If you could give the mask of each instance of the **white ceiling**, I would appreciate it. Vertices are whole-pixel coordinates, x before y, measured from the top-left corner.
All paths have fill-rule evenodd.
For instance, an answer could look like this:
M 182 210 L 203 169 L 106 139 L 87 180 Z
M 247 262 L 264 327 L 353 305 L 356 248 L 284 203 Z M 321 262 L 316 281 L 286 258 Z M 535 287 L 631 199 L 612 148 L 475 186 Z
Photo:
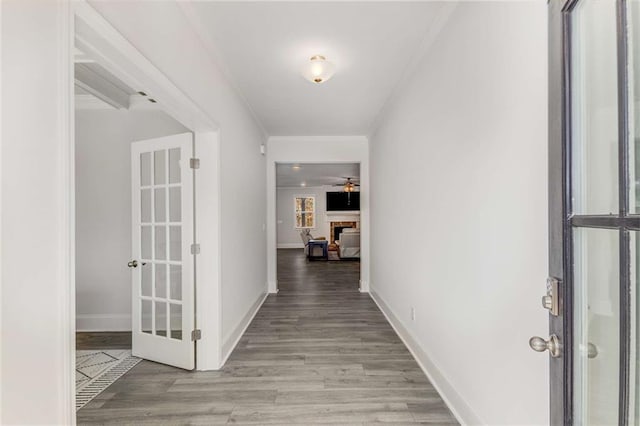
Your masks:
M 303 182 L 305 187 L 313 187 L 338 184 L 343 185 L 346 177 L 350 177 L 355 178 L 354 182 L 359 183 L 360 167 L 359 163 L 351 163 L 313 164 L 297 163 L 295 164 L 278 163 L 276 166 L 276 187 L 302 187 Z
M 197 16 L 200 21 L 198 27 L 205 41 L 270 135 L 364 135 L 368 133 L 378 114 L 427 36 L 430 28 L 442 7 L 443 2 L 191 2 L 192 16 Z M 309 58 L 317 54 L 323 55 L 335 64 L 336 72 L 333 78 L 321 85 L 315 85 L 303 79 L 300 69 Z

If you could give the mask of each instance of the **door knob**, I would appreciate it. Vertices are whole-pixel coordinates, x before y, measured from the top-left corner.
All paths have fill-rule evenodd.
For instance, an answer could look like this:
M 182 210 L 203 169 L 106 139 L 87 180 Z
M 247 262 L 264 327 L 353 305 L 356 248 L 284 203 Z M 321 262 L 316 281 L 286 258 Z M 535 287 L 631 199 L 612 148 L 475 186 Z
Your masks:
M 127 265 L 128 265 L 129 268 L 136 268 L 138 265 L 138 261 L 136 260 L 131 260 L 133 261 L 129 261 Z
M 551 357 L 556 358 L 561 357 L 562 347 L 559 337 L 554 334 L 550 336 L 548 341 L 540 337 L 536 336 L 532 337 L 529 341 L 529 345 L 534 351 L 541 352 L 548 350 Z

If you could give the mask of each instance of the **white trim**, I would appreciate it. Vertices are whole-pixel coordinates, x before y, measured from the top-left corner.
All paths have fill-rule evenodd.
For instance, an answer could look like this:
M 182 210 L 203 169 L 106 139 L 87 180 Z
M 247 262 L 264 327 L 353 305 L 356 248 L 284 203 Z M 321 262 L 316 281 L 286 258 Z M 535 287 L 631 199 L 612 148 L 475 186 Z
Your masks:
M 268 138 L 267 145 L 266 180 L 267 210 L 267 272 L 268 292 L 273 294 L 278 292 L 277 285 L 277 204 L 276 163 L 308 163 L 312 164 L 341 163 L 360 163 L 361 191 L 361 205 L 359 225 L 361 232 L 361 259 L 360 264 L 361 292 L 369 292 L 368 286 L 370 270 L 370 228 L 369 195 L 371 191 L 369 173 L 369 142 L 366 136 L 280 136 Z
M 202 330 L 202 338 L 196 343 L 196 370 L 214 370 L 219 368 L 221 361 L 222 311 L 221 307 L 222 293 L 220 260 L 221 256 L 221 206 L 220 199 L 221 189 L 220 168 L 220 146 L 219 131 L 205 133 L 201 132 L 195 133 L 195 157 L 200 159 L 200 167 L 196 172 L 195 198 L 197 202 L 195 212 L 197 242 L 200 246 L 200 254 L 196 256 L 196 327 Z
M 61 392 L 59 392 L 60 403 L 65 407 L 63 413 L 65 417 L 63 423 L 72 425 L 76 424 L 76 404 L 75 385 L 76 361 L 75 357 L 76 343 L 75 313 L 76 305 L 75 282 L 75 149 L 74 67 L 74 41 L 75 23 L 74 14 L 70 2 L 60 2 L 59 8 L 58 25 L 60 32 L 60 51 L 58 55 L 59 66 L 59 74 L 63 77 L 59 83 L 59 110 L 60 148 L 58 162 L 60 166 L 59 186 L 61 195 L 59 235 L 61 259 L 59 282 L 66 283 L 68 293 L 64 294 L 64 283 L 60 296 L 60 324 L 63 324 L 60 337 L 64 343 L 61 355 L 63 379 Z
M 187 128 L 193 131 L 213 131 L 218 130 L 218 125 L 204 110 L 185 94 L 151 62 L 143 55 L 85 0 L 78 0 L 73 3 L 77 26 L 75 37 L 75 42 L 84 53 L 130 87 L 143 88 L 148 95 L 159 103 L 167 113 Z
M 0 308 L 3 306 L 2 301 L 3 275 L 2 270 L 2 259 L 4 258 L 2 248 L 2 225 L 4 222 L 3 218 L 2 197 L 0 195 Z M 2 7 L 0 4 L 0 73 L 3 69 L 3 61 L 4 53 L 2 47 L 3 43 L 2 42 Z M 2 183 L 2 150 L 3 144 L 0 142 L 0 188 L 3 188 Z M 2 414 L 3 399 L 2 386 L 0 386 L 0 423 L 3 417 Z M 4 383 L 2 379 L 2 368 L 3 362 L 2 351 L 0 348 L 0 383 Z M 3 129 L 3 112 L 2 108 L 3 102 L 0 102 L 0 129 Z M 0 94 L 4 93 L 3 92 L 2 78 L 0 78 Z M 0 332 L 3 330 L 2 325 L 2 315 L 0 312 Z M 2 133 L 0 130 L 0 141 L 2 138 Z
M 280 249 L 304 249 L 304 245 L 301 241 L 300 243 L 281 243 L 277 244 L 277 248 Z
M 218 153 L 218 125 L 214 119 L 180 89 L 126 39 L 85 0 L 78 0 L 74 2 L 63 2 L 72 6 L 71 21 L 77 24 L 77 32 L 71 25 L 68 46 L 70 54 L 60 56 L 70 68 L 73 62 L 72 54 L 74 43 L 78 43 L 87 55 L 129 86 L 142 88 L 162 105 L 164 111 L 194 133 L 196 140 L 213 141 L 215 145 L 214 153 Z M 208 288 L 197 287 L 198 294 L 205 296 L 197 303 L 199 327 L 202 331 L 203 339 L 196 347 L 197 359 L 206 369 L 217 368 L 221 357 L 221 304 L 219 256 L 221 251 L 219 245 L 220 226 L 219 199 L 210 201 L 218 213 L 217 219 L 209 218 L 214 229 L 209 235 L 214 235 L 215 241 L 206 246 L 214 248 L 210 251 L 201 244 L 201 259 L 206 251 L 207 261 L 211 260 L 211 266 L 204 272 L 197 270 L 201 275 L 200 285 L 207 284 Z M 67 393 L 75 399 L 74 373 L 75 369 L 75 335 L 69 336 L 71 353 L 64 355 L 69 361 L 69 393 L 65 390 L 63 398 L 67 398 Z M 215 196 L 219 197 L 220 171 L 219 157 L 211 163 L 212 168 L 205 171 L 206 164 L 199 171 L 199 175 L 214 176 L 214 181 L 209 183 L 219 188 Z M 70 308 L 64 313 L 71 328 L 75 333 L 75 285 L 69 287 Z M 64 187 L 63 202 L 73 198 L 75 191 L 72 174 L 70 183 Z M 75 223 L 71 201 L 65 204 L 67 225 Z M 73 162 L 74 150 L 74 139 L 69 135 L 67 149 L 71 157 L 63 163 Z M 70 106 L 71 117 L 60 116 L 64 126 L 69 126 L 73 131 L 73 105 Z M 71 237 L 71 249 L 74 245 L 73 225 L 68 229 L 61 225 L 61 232 L 65 232 L 65 238 Z M 71 415 L 68 424 L 75 423 L 75 401 L 68 404 Z M 69 262 L 71 275 L 75 270 L 75 254 L 71 251 Z M 70 93 L 73 99 L 73 72 L 69 72 Z M 203 150 L 203 144 L 198 149 Z M 208 306 L 203 304 L 211 302 Z
M 107 103 L 95 96 L 90 94 L 75 94 L 75 110 L 116 110 L 115 107 Z
M 76 331 L 83 332 L 100 332 L 107 331 L 112 332 L 127 331 L 131 331 L 132 327 L 132 314 L 76 314 Z
M 461 425 L 471 425 L 488 424 L 481 420 L 455 388 L 447 379 L 444 374 L 422 347 L 419 342 L 407 328 L 402 323 L 392 310 L 375 291 L 370 291 L 370 296 L 384 315 L 389 323 L 411 353 L 432 384 L 441 396 L 448 407 Z
M 220 367 L 224 366 L 224 365 L 242 337 L 267 298 L 269 294 L 265 293 L 259 297 L 240 322 L 230 334 L 230 335 L 225 338 L 222 347 L 222 353 L 223 355 Z

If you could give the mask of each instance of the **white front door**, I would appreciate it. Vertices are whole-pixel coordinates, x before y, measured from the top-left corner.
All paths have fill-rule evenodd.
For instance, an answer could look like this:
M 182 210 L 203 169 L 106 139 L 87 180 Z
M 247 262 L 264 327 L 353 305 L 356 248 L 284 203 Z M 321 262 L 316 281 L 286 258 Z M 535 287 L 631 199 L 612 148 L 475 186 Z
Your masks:
M 132 351 L 135 356 L 186 369 L 194 369 L 194 343 L 191 335 L 194 328 L 194 262 L 190 247 L 194 240 L 194 208 L 193 191 L 194 175 L 189 163 L 193 152 L 193 141 L 191 132 L 161 138 L 139 141 L 132 144 L 132 260 L 129 265 L 132 271 Z

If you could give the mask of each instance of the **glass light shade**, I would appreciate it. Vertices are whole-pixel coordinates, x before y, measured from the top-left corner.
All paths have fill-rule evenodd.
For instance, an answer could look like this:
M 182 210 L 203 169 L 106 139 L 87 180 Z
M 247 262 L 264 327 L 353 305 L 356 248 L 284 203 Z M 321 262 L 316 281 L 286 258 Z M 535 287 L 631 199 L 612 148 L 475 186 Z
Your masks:
M 302 71 L 303 76 L 312 83 L 318 84 L 323 83 L 331 78 L 335 71 L 335 66 L 331 62 L 327 61 L 325 57 L 320 55 L 312 56 L 309 61 L 305 66 Z

